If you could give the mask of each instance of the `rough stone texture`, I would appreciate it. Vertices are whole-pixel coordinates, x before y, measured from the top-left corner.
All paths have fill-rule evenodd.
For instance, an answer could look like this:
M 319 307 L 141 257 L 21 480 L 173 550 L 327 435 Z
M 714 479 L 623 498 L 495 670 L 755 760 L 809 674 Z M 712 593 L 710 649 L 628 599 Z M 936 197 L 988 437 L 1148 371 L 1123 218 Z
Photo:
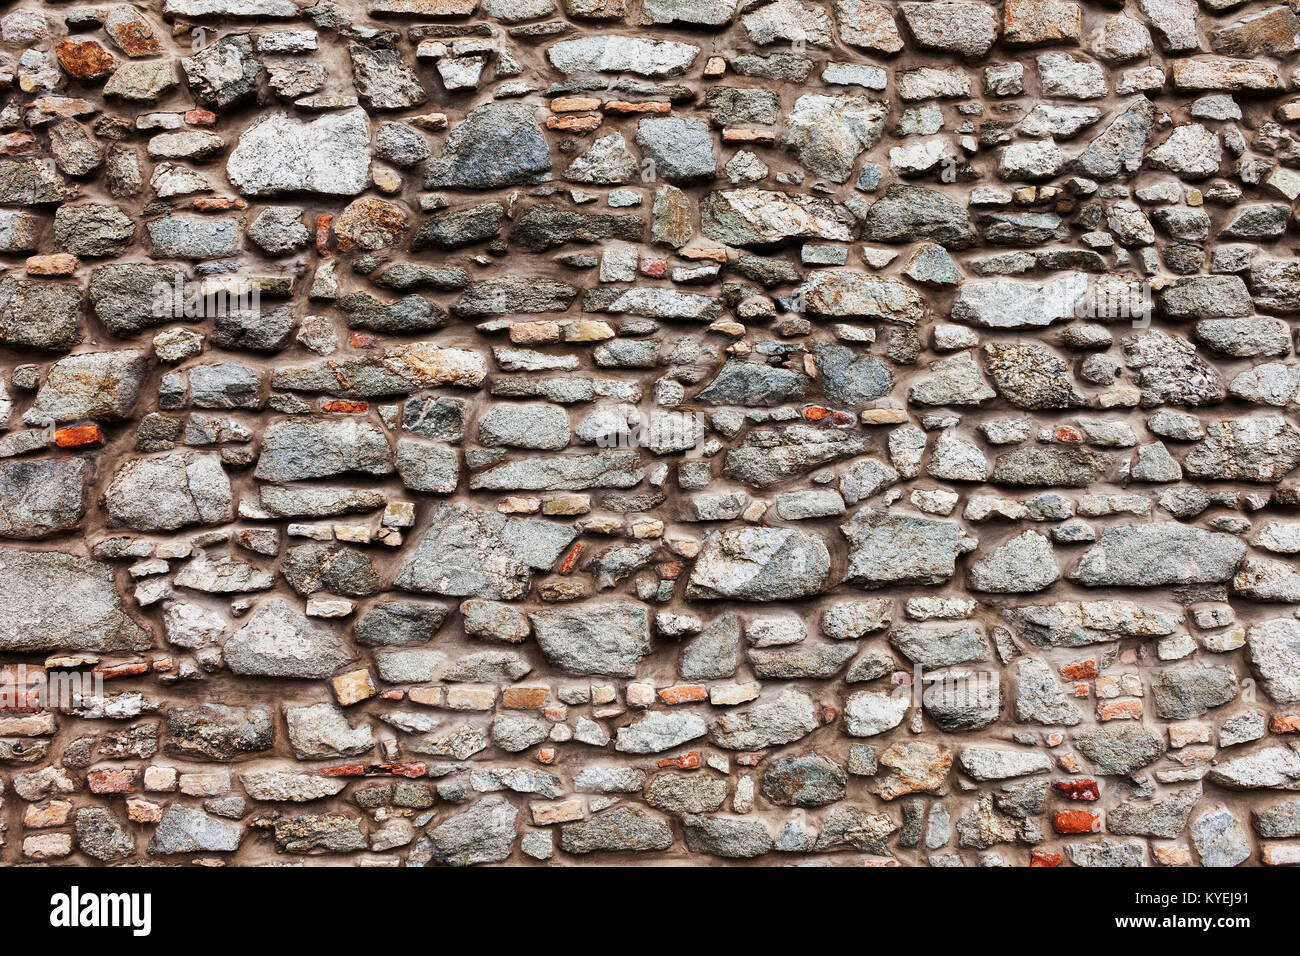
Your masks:
M 0 695 L 43 671 L 109 677 L 89 696 L 0 711 L 0 863 L 458 865 L 690 864 L 1251 865 L 1300 860 L 1300 744 L 1300 516 L 1300 264 L 1296 6 L 1208 0 L 162 0 L 99 4 L 12 0 L 0 20 Z

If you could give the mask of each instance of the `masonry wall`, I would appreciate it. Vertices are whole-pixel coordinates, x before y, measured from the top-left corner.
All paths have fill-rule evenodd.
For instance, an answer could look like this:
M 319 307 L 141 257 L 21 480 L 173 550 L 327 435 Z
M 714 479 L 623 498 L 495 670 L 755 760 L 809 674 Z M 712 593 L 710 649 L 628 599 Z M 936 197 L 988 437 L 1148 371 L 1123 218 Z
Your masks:
M 1298 22 L 1293 5 L 1225 0 L 870 2 L 831 0 L 169 0 L 95 4 L 19 0 L 0 12 L 0 861 L 65 864 L 616 865 L 1282 865 L 1300 862 L 1300 517 L 1300 371 L 1292 355 L 1300 303 Z

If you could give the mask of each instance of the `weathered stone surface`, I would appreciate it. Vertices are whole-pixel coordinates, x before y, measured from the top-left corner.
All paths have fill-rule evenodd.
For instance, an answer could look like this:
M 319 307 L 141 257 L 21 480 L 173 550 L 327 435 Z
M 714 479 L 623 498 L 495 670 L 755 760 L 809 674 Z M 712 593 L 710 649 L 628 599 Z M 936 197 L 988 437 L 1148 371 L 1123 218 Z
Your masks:
M 1086 586 L 1153 586 L 1216 583 L 1230 579 L 1245 552 L 1245 545 L 1232 536 L 1168 522 L 1154 524 L 1107 528 L 1097 543 L 1085 553 L 1068 577 Z
M 650 652 L 648 608 L 630 601 L 586 605 L 581 609 L 558 608 L 539 610 L 528 615 L 538 644 L 548 659 L 559 669 L 572 673 L 627 677 L 635 676 L 637 663 Z
M 33 540 L 65 531 L 76 526 L 85 514 L 88 496 L 87 491 L 94 470 L 88 461 L 70 458 L 0 462 L 0 538 Z
M 1300 364 L 1297 360 L 1300 10 L 1277 0 L 1003 0 L 172 0 L 22 3 L 0 15 L 0 652 L 0 865 L 555 865 L 1208 866 L 1298 864 L 1300 669 Z
M 304 191 L 333 195 L 357 195 L 370 184 L 369 158 L 370 124 L 364 111 L 355 109 L 306 122 L 295 120 L 284 114 L 272 114 L 249 126 L 242 134 L 227 160 L 226 173 L 234 187 L 243 195 L 262 196 Z
M 82 648 L 99 651 L 142 649 L 150 643 L 149 632 L 125 613 L 108 564 L 55 551 L 23 551 L 0 547 L 0 558 L 8 600 L 0 604 L 0 647 L 12 651 L 41 651 L 65 648 Z
M 790 529 L 753 528 L 730 530 L 708 537 L 687 581 L 687 596 L 697 599 L 733 599 L 759 601 L 787 600 L 819 593 L 825 585 L 830 569 L 830 559 L 824 539 L 816 535 Z
M 127 460 L 117 471 L 104 493 L 104 503 L 111 524 L 122 525 L 141 531 L 170 531 L 191 524 L 220 524 L 233 518 L 233 499 L 229 478 L 221 467 L 220 456 L 210 453 L 180 452 L 159 457 Z
M 458 188 L 485 189 L 517 184 L 534 183 L 550 177 L 551 159 L 547 144 L 536 121 L 534 108 L 523 104 L 489 104 L 470 112 L 448 138 L 441 155 L 427 166 L 426 185 L 432 188 Z
M 282 600 L 270 599 L 259 604 L 247 621 L 225 642 L 224 653 L 228 665 L 234 673 L 274 677 L 325 678 L 351 658 L 341 639 L 331 631 L 310 621 Z

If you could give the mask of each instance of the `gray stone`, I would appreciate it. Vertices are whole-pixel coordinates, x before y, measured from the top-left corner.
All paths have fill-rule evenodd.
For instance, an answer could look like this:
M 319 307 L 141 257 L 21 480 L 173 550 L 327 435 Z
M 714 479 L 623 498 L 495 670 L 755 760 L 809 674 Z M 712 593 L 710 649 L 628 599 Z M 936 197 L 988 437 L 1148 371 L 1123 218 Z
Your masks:
M 1050 666 L 1038 658 L 1022 657 L 1017 661 L 1017 692 L 1015 700 L 1015 716 L 1017 721 L 1049 725 L 1077 726 L 1082 719 L 1077 708 L 1068 699 L 1058 683 Z
M 296 120 L 284 114 L 271 114 L 256 120 L 244 130 L 227 160 L 226 171 L 232 185 L 244 196 L 268 196 L 300 191 L 337 195 L 356 195 L 366 189 L 370 182 L 370 126 L 366 112 L 358 108 L 305 122 Z
M 110 564 L 55 551 L 23 551 L 0 547 L 0 574 L 5 582 L 6 601 L 0 602 L 0 649 L 28 653 L 64 649 L 84 649 L 94 651 L 144 650 L 153 643 L 149 632 L 124 612 Z
M 916 185 L 893 183 L 887 187 L 884 196 L 871 205 L 862 221 L 862 239 L 869 241 L 891 243 L 907 243 L 931 239 L 948 249 L 965 249 L 975 244 L 976 236 L 963 207 L 941 193 Z
M 262 709 L 229 706 L 215 703 L 206 703 L 193 706 L 172 705 L 166 712 L 167 734 L 166 748 L 168 752 L 193 759 L 229 762 L 268 750 L 273 745 L 274 733 L 270 712 Z
M 553 665 L 567 672 L 622 677 L 635 677 L 637 663 L 650 652 L 649 613 L 645 606 L 634 602 L 611 602 L 602 604 L 587 604 L 572 608 L 552 608 L 531 612 L 529 616 L 540 648 Z
M 1074 734 L 1074 742 L 1079 751 L 1094 764 L 1099 774 L 1128 775 L 1152 763 L 1165 753 L 1166 747 L 1163 741 L 1150 730 L 1140 725 L 1112 723 Z
M 353 471 L 375 475 L 390 474 L 394 469 L 393 453 L 382 430 L 373 424 L 351 420 L 310 422 L 284 420 L 270 423 L 263 435 L 262 449 L 254 474 L 260 480 L 283 481 L 327 477 Z
M 427 164 L 426 187 L 486 189 L 510 185 L 535 183 L 550 178 L 551 162 L 549 149 L 536 120 L 534 107 L 526 104 L 486 104 L 470 112 L 462 123 L 453 129 L 440 156 Z
M 637 127 L 636 142 L 642 153 L 643 163 L 651 164 L 651 179 L 661 178 L 673 183 L 686 184 L 712 178 L 717 171 L 717 158 L 714 152 L 712 137 L 706 124 L 699 120 L 676 117 L 650 117 L 641 120 Z
M 500 862 L 509 858 L 518 832 L 519 811 L 501 796 L 489 796 L 481 799 L 468 809 L 452 815 L 427 832 L 433 847 L 434 859 L 442 865 L 459 866 Z
M 1203 866 L 1212 867 L 1233 867 L 1249 859 L 1251 855 L 1251 846 L 1244 824 L 1224 805 L 1207 810 L 1192 821 L 1190 831 L 1191 839 Z
M 1172 585 L 1218 583 L 1231 579 L 1246 549 L 1244 543 L 1230 535 L 1169 522 L 1155 524 L 1105 528 L 1099 541 L 1087 551 L 1067 577 L 1086 586 L 1134 586 L 1151 587 Z
M 244 827 L 238 824 L 219 820 L 197 809 L 172 803 L 166 810 L 148 845 L 147 852 L 151 855 L 172 855 L 202 853 L 227 853 L 237 851 L 244 832 Z
M 791 743 L 808 735 L 818 726 L 812 699 L 806 694 L 793 688 L 787 688 L 778 695 L 758 702 L 744 709 L 722 714 L 714 723 L 710 731 L 710 737 L 716 745 L 731 750 L 750 750 Z
M 687 584 L 687 597 L 691 599 L 733 599 L 758 601 L 789 600 L 819 593 L 825 586 L 830 567 L 830 558 L 823 538 L 814 534 L 785 528 L 740 528 L 726 530 L 707 537 L 691 571 Z
M 225 643 L 224 653 L 227 664 L 234 673 L 261 676 L 325 679 L 352 657 L 339 637 L 331 631 L 313 623 L 285 602 L 274 598 L 260 603 L 247 620 Z
M 444 594 L 459 597 L 479 597 L 497 600 L 520 598 L 529 589 L 532 571 L 548 569 L 577 534 L 571 527 L 536 519 L 511 518 L 497 513 L 480 511 L 460 504 L 439 505 L 426 534 L 397 576 L 394 586 L 407 590 Z
M 218 524 L 230 521 L 233 516 L 233 497 L 229 479 L 221 465 L 220 456 L 214 453 L 179 452 L 159 457 L 129 459 L 119 467 L 104 493 L 104 502 L 111 525 L 123 525 L 139 531 L 170 531 L 192 524 Z
M 87 488 L 92 478 L 93 468 L 89 461 L 67 457 L 32 461 L 0 462 L 0 538 L 37 540 L 76 527 L 85 514 L 87 502 Z
M 581 855 L 604 851 L 627 852 L 653 852 L 667 850 L 673 845 L 672 833 L 667 824 L 661 819 L 635 807 L 625 806 L 608 810 L 587 820 L 565 823 L 560 826 L 560 847 L 567 852 Z
M 966 534 L 958 523 L 881 512 L 863 507 L 840 529 L 851 545 L 844 577 L 845 582 L 871 588 L 893 583 L 914 584 L 941 584 L 953 576 L 957 557 L 974 549 L 978 541 Z
M 1029 593 L 1042 590 L 1056 581 L 1060 576 L 1051 545 L 1046 537 L 1033 531 L 1026 532 L 989 551 L 977 561 L 972 562 L 967 571 L 967 584 L 972 590 L 999 593 Z

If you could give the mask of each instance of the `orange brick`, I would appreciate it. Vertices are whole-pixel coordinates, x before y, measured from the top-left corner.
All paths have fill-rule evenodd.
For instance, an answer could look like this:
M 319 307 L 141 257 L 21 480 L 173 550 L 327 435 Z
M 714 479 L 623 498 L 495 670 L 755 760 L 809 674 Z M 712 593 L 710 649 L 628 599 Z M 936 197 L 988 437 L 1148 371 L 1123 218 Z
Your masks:
M 223 197 L 199 197 L 192 200 L 191 207 L 199 211 L 227 211 L 233 209 L 243 210 L 247 208 L 247 202 L 241 198 Z
M 102 445 L 104 438 L 100 427 L 94 424 L 56 429 L 54 436 L 55 443 L 58 447 L 69 448 L 90 445 Z
M 184 115 L 184 120 L 187 124 L 198 126 L 215 126 L 217 121 L 217 117 L 215 113 L 208 110 L 195 108 L 187 111 Z
M 545 125 L 549 129 L 567 132 L 584 133 L 593 131 L 599 127 L 603 121 L 603 117 L 596 115 L 567 115 L 563 116 L 552 116 L 548 118 Z
M 691 752 L 675 757 L 660 759 L 656 765 L 660 768 L 665 768 L 674 767 L 680 769 L 694 769 L 699 767 L 701 762 L 699 752 Z
M 775 142 L 775 134 L 769 130 L 731 129 L 723 129 L 722 136 L 723 143 L 752 143 L 769 145 Z
M 1063 861 L 1063 855 L 1058 852 L 1053 852 L 1039 849 L 1031 850 L 1030 863 L 1030 867 L 1059 867 Z
M 580 797 L 573 797 L 565 800 L 549 802 L 534 802 L 530 806 L 533 824 L 540 825 L 568 822 L 582 819 L 584 815 L 584 800 Z
M 1100 816 L 1085 810 L 1067 810 L 1057 812 L 1053 818 L 1053 827 L 1056 832 L 1062 834 L 1077 834 L 1099 832 L 1101 827 Z
M 661 700 L 669 705 L 676 704 L 694 702 L 706 700 L 708 696 L 707 688 L 703 685 L 697 684 L 682 684 L 662 689 L 657 693 Z
M 1098 718 L 1103 721 L 1122 719 L 1132 719 L 1141 720 L 1143 715 L 1142 701 L 1135 699 L 1123 699 L 1125 700 L 1105 701 L 1100 703 L 1097 710 Z
M 745 752 L 737 754 L 735 760 L 738 765 L 745 766 L 756 766 L 764 759 L 765 754 L 762 750 L 755 752 Z
M 1300 732 L 1300 714 L 1290 714 L 1288 715 L 1276 715 L 1271 718 L 1270 723 L 1270 732 L 1274 734 L 1283 734 Z
M 0 136 L 0 155 L 26 155 L 39 152 L 40 148 L 33 133 L 23 130 Z
M 1061 443 L 1082 443 L 1083 437 L 1080 431 L 1075 427 L 1067 425 L 1062 425 L 1056 429 L 1053 436 L 1055 441 Z
M 26 261 L 25 266 L 26 274 L 35 276 L 69 276 L 74 274 L 78 264 L 77 258 L 71 254 L 63 253 L 45 255 L 37 255 L 29 257 Z
M 661 101 L 633 102 L 617 100 L 612 100 L 604 104 L 604 109 L 608 112 L 631 114 L 667 114 L 672 112 L 672 103 Z
M 554 763 L 557 755 L 554 747 L 540 747 L 536 758 L 539 763 L 546 765 L 550 765 Z
M 520 322 L 512 324 L 509 334 L 511 342 L 517 344 L 543 344 L 559 342 L 562 338 L 559 323 L 552 321 L 534 321 L 532 322 Z
M 639 269 L 642 274 L 652 278 L 663 278 L 667 271 L 668 264 L 666 259 L 658 258 L 654 259 L 642 259 L 639 265 Z
M 564 96 L 551 99 L 550 108 L 553 113 L 562 113 L 585 112 L 599 109 L 601 105 L 600 99 L 596 97 L 572 96 Z
M 682 258 L 693 261 L 707 260 L 725 264 L 727 260 L 727 250 L 723 247 L 714 247 L 712 248 L 686 248 L 678 251 L 677 255 Z
M 322 412 L 342 414 L 365 414 L 368 409 L 368 403 L 363 401 L 329 399 L 320 401 L 320 408 Z
M 375 347 L 378 343 L 377 337 L 369 333 L 357 332 L 352 332 L 349 337 L 349 346 L 354 349 L 370 349 Z
M 832 410 L 823 406 L 809 406 L 804 411 L 804 416 L 807 420 L 814 421 L 821 421 L 831 416 Z
M 316 222 L 315 241 L 318 254 L 323 258 L 328 258 L 330 255 L 328 247 L 328 242 L 332 219 L 332 215 L 328 214 L 319 215 Z
M 502 701 L 503 706 L 510 709 L 533 709 L 543 707 L 549 697 L 550 691 L 549 686 L 525 686 L 508 687 L 503 690 Z
M 1081 801 L 1097 801 L 1100 796 L 1097 782 L 1093 779 L 1083 779 L 1075 781 L 1058 781 L 1055 785 L 1056 789 L 1072 800 Z
M 1075 681 L 1095 679 L 1099 673 L 1096 659 L 1087 659 L 1064 665 L 1060 670 L 1061 674 L 1068 680 Z
M 125 769 L 111 769 L 93 770 L 87 773 L 87 785 L 91 793 L 98 794 L 130 793 L 135 791 L 136 770 Z
M 95 668 L 92 673 L 100 676 L 105 680 L 123 677 L 136 676 L 148 673 L 149 667 L 146 661 L 132 661 L 113 665 L 107 665 Z

